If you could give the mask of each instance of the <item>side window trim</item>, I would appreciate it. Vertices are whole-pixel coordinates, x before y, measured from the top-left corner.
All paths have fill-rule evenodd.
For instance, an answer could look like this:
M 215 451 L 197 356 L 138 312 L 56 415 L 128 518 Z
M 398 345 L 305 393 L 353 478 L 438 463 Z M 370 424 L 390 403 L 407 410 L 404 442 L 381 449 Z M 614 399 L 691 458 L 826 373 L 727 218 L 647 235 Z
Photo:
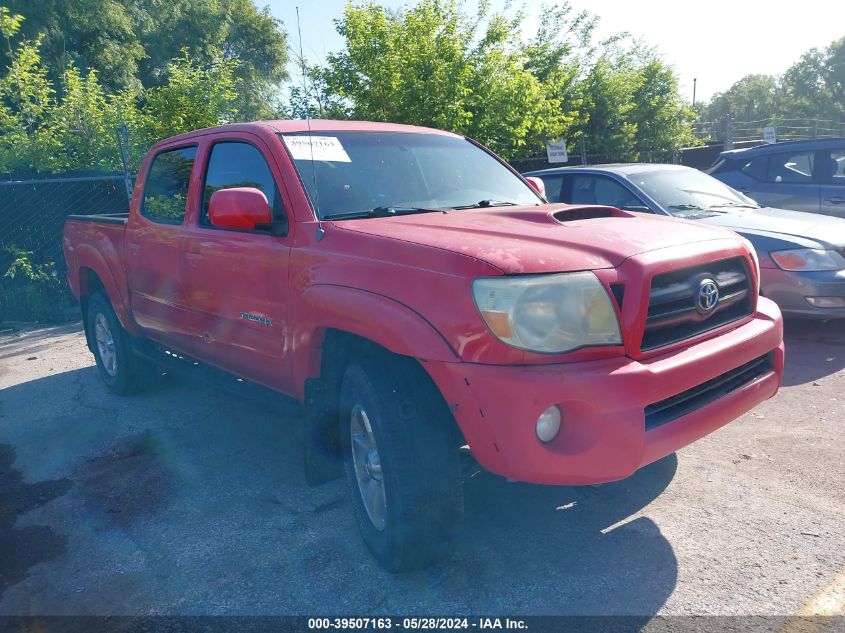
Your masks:
M 562 202 L 569 200 L 571 200 L 573 189 L 574 174 L 564 174 L 560 192 L 560 197 Z
M 838 172 L 838 165 L 834 165 L 826 168 L 824 172 L 814 167 L 813 178 L 813 182 L 820 185 L 839 186 L 845 184 L 845 177 L 837 176 Z M 838 153 L 845 155 L 845 148 L 834 148 L 818 150 L 815 156 L 815 166 L 827 165 L 837 160 L 833 156 Z
M 211 230 L 244 233 L 277 237 L 270 229 L 231 229 L 213 226 L 208 219 L 208 212 L 205 194 L 214 147 L 225 144 L 245 144 L 256 150 L 263 160 L 274 185 L 274 200 L 269 201 L 272 206 L 273 221 L 290 223 L 280 184 L 273 173 L 268 156 L 260 147 L 253 142 L 242 137 L 216 138 L 207 146 L 202 177 L 202 183 L 199 195 L 199 202 L 196 224 L 198 228 Z M 277 210 L 276 205 L 280 205 L 281 209 Z

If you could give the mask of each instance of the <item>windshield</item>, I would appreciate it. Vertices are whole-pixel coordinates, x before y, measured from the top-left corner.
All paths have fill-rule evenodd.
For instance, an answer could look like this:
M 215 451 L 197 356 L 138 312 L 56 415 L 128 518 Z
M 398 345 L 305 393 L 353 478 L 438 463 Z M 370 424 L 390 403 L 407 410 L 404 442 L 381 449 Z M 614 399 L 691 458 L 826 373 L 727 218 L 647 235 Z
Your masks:
M 629 180 L 642 190 L 663 208 L 672 215 L 685 218 L 703 217 L 742 208 L 759 208 L 756 203 L 718 180 L 695 169 L 684 169 L 638 173 L 629 176 Z
M 321 132 L 312 134 L 314 159 L 312 168 L 312 147 L 308 143 L 308 133 L 280 134 L 291 155 L 313 206 L 321 219 L 343 216 L 356 217 L 371 215 L 376 211 L 423 212 L 433 210 L 514 204 L 537 205 L 543 202 L 531 188 L 492 155 L 465 139 L 437 134 L 394 132 Z

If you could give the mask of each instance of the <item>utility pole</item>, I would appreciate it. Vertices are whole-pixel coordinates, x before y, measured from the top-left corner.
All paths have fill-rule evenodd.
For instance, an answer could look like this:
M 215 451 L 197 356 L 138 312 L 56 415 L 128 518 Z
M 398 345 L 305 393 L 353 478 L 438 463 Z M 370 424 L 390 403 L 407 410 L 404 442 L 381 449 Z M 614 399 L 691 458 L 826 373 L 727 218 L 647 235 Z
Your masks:
M 692 105 L 694 108 L 696 101 L 696 90 L 697 78 L 693 78 L 693 90 L 692 101 Z

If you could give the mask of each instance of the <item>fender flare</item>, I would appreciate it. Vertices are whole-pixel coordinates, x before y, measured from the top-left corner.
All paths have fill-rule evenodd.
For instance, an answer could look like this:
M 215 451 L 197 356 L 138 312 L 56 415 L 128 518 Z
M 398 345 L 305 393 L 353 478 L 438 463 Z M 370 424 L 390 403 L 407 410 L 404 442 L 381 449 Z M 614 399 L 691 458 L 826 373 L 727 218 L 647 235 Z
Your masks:
M 71 281 L 74 288 L 78 288 L 80 300 L 89 293 L 81 276 L 81 269 L 86 268 L 92 270 L 98 277 L 102 283 L 103 287 L 121 325 L 128 332 L 133 333 L 137 332 L 137 327 L 131 317 L 126 298 L 123 294 L 105 258 L 99 251 L 87 244 L 76 247 L 75 257 L 76 265 L 72 274 L 77 277 Z M 115 258 L 119 255 L 114 253 Z
M 321 365 L 321 345 L 325 332 L 330 329 L 345 332 L 371 341 L 393 353 L 426 361 L 459 362 L 459 356 L 442 334 L 424 317 L 412 308 L 389 297 L 370 291 L 339 285 L 320 284 L 307 288 L 300 297 L 300 317 L 294 319 L 291 331 L 295 342 L 294 379 L 298 397 L 302 398 L 305 380 L 319 376 Z

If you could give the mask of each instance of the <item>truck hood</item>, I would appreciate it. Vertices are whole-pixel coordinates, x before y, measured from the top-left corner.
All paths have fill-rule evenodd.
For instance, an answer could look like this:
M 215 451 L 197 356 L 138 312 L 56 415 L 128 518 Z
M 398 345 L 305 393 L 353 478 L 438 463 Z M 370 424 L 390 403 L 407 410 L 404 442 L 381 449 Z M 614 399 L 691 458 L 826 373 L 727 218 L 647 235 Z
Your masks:
M 606 207 L 555 204 L 542 206 L 485 208 L 391 217 L 337 221 L 333 224 L 340 229 L 419 244 L 463 254 L 491 264 L 507 274 L 559 272 L 617 267 L 628 258 L 644 252 L 691 243 L 725 238 L 732 235 L 723 229 L 672 218 L 632 213 Z
M 845 247 L 845 220 L 837 217 L 765 207 L 757 209 L 739 209 L 698 220 L 713 225 L 728 228 L 744 234 L 782 238 L 787 237 L 800 238 L 803 245 L 803 240 L 811 240 L 823 245 L 833 246 L 838 248 Z

